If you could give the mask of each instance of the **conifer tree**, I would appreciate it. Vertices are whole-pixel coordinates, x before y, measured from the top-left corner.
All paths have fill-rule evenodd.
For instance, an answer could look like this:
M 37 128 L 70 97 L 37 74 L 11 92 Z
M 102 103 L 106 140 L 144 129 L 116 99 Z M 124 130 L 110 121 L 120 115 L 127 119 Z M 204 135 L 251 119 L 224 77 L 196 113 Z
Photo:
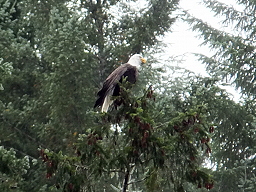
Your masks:
M 177 8 L 178 0 L 147 0 L 145 7 L 138 7 L 136 0 L 127 1 L 111 0 L 51 1 L 11 0 L 1 2 L 0 32 L 1 36 L 0 46 L 1 82 L 3 88 L 0 92 L 1 108 L 0 116 L 1 144 L 10 161 L 0 161 L 11 170 L 21 170 L 18 175 L 8 173 L 2 182 L 7 189 L 14 188 L 18 191 L 111 191 L 115 190 L 182 191 L 203 187 L 211 190 L 214 182 L 209 175 L 211 171 L 200 167 L 205 157 L 212 152 L 210 138 L 216 125 L 221 124 L 234 128 L 228 134 L 232 133 L 242 125 L 246 126 L 251 120 L 246 107 L 242 108 L 227 98 L 225 91 L 218 88 L 216 78 L 205 78 L 193 77 L 184 72 L 182 79 L 166 77 L 162 79 L 162 74 L 148 66 L 141 73 L 139 83 L 132 90 L 127 91 L 124 86 L 122 95 L 125 99 L 121 107 L 106 114 L 97 113 L 92 109 L 96 94 L 102 82 L 114 68 L 125 62 L 131 54 L 140 52 L 149 58 L 149 63 L 158 60 L 149 55 L 158 51 L 161 46 L 159 38 L 167 33 L 175 20 L 171 15 Z M 241 114 L 245 117 L 244 121 L 230 123 L 227 119 Z M 220 159 L 215 160 L 228 166 L 233 164 L 227 155 Z M 222 151 L 217 149 L 218 142 L 213 142 L 214 154 Z M 247 151 L 241 155 L 238 147 L 235 158 L 239 158 L 243 155 L 248 155 Z M 245 161 L 240 167 L 241 171 L 249 162 Z M 244 131 L 239 136 L 247 138 Z M 1 169 L 1 173 L 6 174 L 6 170 Z M 16 161 L 20 166 L 13 166 Z M 219 130 L 215 135 L 223 133 Z M 176 73 L 179 69 L 173 69 Z
M 221 2 L 204 0 L 203 2 L 205 6 L 215 13 L 215 15 L 223 19 L 222 24 L 227 26 L 221 28 L 222 30 L 213 27 L 204 21 L 187 14 L 187 21 L 192 25 L 192 29 L 199 32 L 201 37 L 204 41 L 204 44 L 209 46 L 215 53 L 210 57 L 198 53 L 199 58 L 207 67 L 208 72 L 218 81 L 222 82 L 226 80 L 237 88 L 243 96 L 241 103 L 222 103 L 221 106 L 216 106 L 217 113 L 214 120 L 220 123 L 218 130 L 215 132 L 214 151 L 212 158 L 216 168 L 215 176 L 217 181 L 217 185 L 214 191 L 254 191 L 255 189 L 255 157 L 255 122 L 256 118 L 255 113 L 255 93 L 256 88 L 255 69 L 255 30 L 253 26 L 255 25 L 255 2 L 250 0 L 246 1 L 236 1 L 239 6 L 240 10 L 236 9 L 235 6 L 231 6 Z M 224 30 L 228 28 L 228 32 Z

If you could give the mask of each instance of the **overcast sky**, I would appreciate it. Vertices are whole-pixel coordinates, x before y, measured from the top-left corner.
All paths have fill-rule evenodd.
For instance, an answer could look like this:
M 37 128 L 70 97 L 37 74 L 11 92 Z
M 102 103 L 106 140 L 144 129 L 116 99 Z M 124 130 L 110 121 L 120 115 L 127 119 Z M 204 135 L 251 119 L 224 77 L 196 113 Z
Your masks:
M 184 62 L 187 68 L 199 74 L 206 75 L 204 68 L 204 66 L 200 65 L 194 66 L 192 61 L 197 59 L 190 53 L 202 53 L 208 56 L 212 55 L 211 54 L 210 49 L 206 46 L 200 46 L 202 39 L 200 39 L 197 32 L 192 32 L 188 24 L 178 20 L 172 27 L 172 33 L 167 34 L 166 41 L 169 45 L 165 52 L 171 55 L 173 54 L 178 55 L 185 55 L 185 59 L 190 62 Z M 221 24 L 221 20 L 224 18 L 214 16 L 214 13 L 209 9 L 205 7 L 202 3 L 203 0 L 180 0 L 180 7 L 184 10 L 188 11 L 192 15 L 206 22 L 212 26 L 219 29 L 223 30 L 229 33 L 234 33 L 231 27 L 226 27 Z M 218 0 L 218 1 L 226 4 L 236 8 L 237 10 L 242 11 L 243 7 L 237 4 L 235 0 Z
M 167 34 L 166 38 L 166 42 L 169 46 L 166 48 L 166 52 L 170 55 L 184 55 L 185 63 L 184 61 L 184 66 L 194 72 L 199 74 L 206 75 L 204 68 L 204 66 L 199 64 L 195 65 L 196 58 L 190 53 L 201 53 L 205 54 L 209 56 L 211 55 L 210 49 L 206 46 L 200 46 L 203 40 L 198 38 L 198 33 L 190 31 L 190 25 L 179 20 L 172 26 L 172 33 Z M 181 8 L 188 11 L 192 15 L 205 21 L 214 27 L 220 28 L 221 26 L 220 24 L 221 18 L 216 18 L 212 12 L 203 5 L 201 4 L 202 0 L 180 0 L 180 6 Z M 235 0 L 218 0 L 233 6 L 235 5 Z
M 169 44 L 165 49 L 165 54 L 169 55 L 180 56 L 180 58 L 184 59 L 184 62 L 180 64 L 179 63 L 180 67 L 184 67 L 194 72 L 203 76 L 209 76 L 205 70 L 205 66 L 199 62 L 195 56 L 191 53 L 202 53 L 206 55 L 211 55 L 210 49 L 205 46 L 200 46 L 202 39 L 197 38 L 198 33 L 191 31 L 189 25 L 181 21 L 177 21 L 172 27 L 172 33 L 166 34 L 165 43 Z M 212 12 L 204 6 L 205 5 L 200 4 L 201 0 L 181 0 L 180 5 L 183 9 L 189 11 L 189 13 L 205 21 L 215 27 L 220 28 L 220 24 L 221 18 L 216 18 Z M 237 101 L 239 97 L 238 92 L 233 88 L 227 88 L 228 92 L 234 95 L 234 99 Z M 235 0 L 220 0 L 220 1 L 232 6 L 236 7 Z

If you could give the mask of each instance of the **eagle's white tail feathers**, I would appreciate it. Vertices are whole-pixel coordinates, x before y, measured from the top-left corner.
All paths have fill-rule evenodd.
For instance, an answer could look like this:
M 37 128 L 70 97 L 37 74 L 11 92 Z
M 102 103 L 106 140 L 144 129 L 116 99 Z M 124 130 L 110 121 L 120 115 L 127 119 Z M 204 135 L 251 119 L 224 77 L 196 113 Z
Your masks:
M 111 97 L 111 95 L 107 95 L 104 100 L 104 102 L 102 106 L 101 112 L 104 113 L 102 112 L 107 112 L 109 107 L 113 102 L 113 100 L 111 100 L 112 95 Z

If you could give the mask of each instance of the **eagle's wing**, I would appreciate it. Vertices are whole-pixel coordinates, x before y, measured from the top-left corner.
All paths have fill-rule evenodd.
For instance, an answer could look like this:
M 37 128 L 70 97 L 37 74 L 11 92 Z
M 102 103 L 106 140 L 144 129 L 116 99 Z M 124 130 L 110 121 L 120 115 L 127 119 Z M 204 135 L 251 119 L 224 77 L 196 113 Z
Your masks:
M 97 95 L 100 97 L 98 99 L 95 103 L 94 107 L 101 106 L 102 106 L 107 95 L 108 96 L 112 96 L 116 86 L 117 86 L 117 84 L 121 79 L 124 75 L 125 78 L 127 75 L 127 81 L 132 82 L 130 83 L 135 83 L 137 76 L 137 68 L 127 63 L 120 66 L 113 71 L 104 82 L 103 85 L 102 89 L 99 91 Z

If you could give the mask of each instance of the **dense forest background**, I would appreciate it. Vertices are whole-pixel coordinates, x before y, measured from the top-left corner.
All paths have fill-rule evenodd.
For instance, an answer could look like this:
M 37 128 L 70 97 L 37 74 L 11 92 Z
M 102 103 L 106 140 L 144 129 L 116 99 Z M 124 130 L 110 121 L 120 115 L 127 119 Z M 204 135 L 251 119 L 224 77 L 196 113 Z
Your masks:
M 202 0 L 203 4 L 223 20 L 222 25 L 234 30 L 234 34 L 220 30 L 180 9 L 178 0 L 145 0 L 146 7 L 140 8 L 137 0 L 87 0 L 73 1 L 0 0 L 0 7 L 0 184 L 0 191 L 26 192 L 63 191 L 71 192 L 88 191 L 151 191 L 200 192 L 207 191 L 254 192 L 256 188 L 256 111 L 256 56 L 255 52 L 256 24 L 256 3 L 252 0 L 236 0 L 244 10 L 239 12 L 234 7 L 212 0 Z M 192 30 L 197 31 L 205 44 L 210 47 L 213 53 L 211 57 L 198 53 L 198 58 L 206 67 L 209 77 L 201 77 L 179 67 L 174 67 L 175 59 L 164 61 L 157 57 L 165 45 L 160 41 L 165 34 L 171 33 L 171 27 L 178 18 L 190 24 Z M 116 67 L 125 62 L 133 53 L 140 53 L 148 59 L 148 64 L 140 72 L 138 83 L 130 90 L 123 89 L 124 105 L 103 115 L 93 108 L 97 92 L 105 79 Z M 241 91 L 241 98 L 239 102 L 233 100 L 222 86 L 229 83 Z

